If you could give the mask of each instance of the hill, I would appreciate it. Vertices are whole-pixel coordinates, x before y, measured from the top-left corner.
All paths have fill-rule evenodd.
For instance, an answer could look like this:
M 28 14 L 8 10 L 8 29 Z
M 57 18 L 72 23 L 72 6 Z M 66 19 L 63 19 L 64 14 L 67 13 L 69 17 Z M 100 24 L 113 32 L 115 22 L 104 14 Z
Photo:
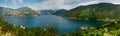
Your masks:
M 28 7 L 23 7 L 16 9 L 7 8 L 3 7 L 0 7 L 0 11 L 1 9 L 0 14 L 0 15 L 6 17 L 22 17 L 35 16 L 39 16 L 40 14 Z
M 120 11 L 119 13 L 120 9 L 120 5 L 116 5 L 111 3 L 98 3 L 100 4 L 95 4 L 84 6 L 80 6 L 70 10 L 62 14 L 60 14 L 60 16 L 67 17 L 74 19 L 119 19 L 120 18 L 119 14 L 120 16 Z

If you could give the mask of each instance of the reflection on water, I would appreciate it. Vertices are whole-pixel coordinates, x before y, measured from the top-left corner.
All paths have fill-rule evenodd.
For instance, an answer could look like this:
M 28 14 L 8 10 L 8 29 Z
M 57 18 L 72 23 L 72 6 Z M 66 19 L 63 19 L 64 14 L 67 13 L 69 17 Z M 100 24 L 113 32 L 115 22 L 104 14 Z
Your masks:
M 10 23 L 20 26 L 31 27 L 42 27 L 42 28 L 46 26 L 47 25 L 51 27 L 55 27 L 58 28 L 59 32 L 59 33 L 70 32 L 74 31 L 79 28 L 82 27 L 97 27 L 102 25 L 102 21 L 92 20 L 88 20 L 84 21 L 86 20 L 79 21 L 75 22 L 77 21 L 73 21 L 69 19 L 58 16 L 52 15 L 41 15 L 43 16 L 35 17 L 7 17 L 4 19 Z

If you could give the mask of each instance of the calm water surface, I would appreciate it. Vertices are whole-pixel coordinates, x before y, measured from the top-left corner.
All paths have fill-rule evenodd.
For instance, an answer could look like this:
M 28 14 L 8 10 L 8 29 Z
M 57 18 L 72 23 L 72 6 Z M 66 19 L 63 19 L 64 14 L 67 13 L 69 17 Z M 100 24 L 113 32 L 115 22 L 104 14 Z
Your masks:
M 52 15 L 42 15 L 38 17 L 5 17 L 5 19 L 4 20 L 8 22 L 19 26 L 32 27 L 42 27 L 43 28 L 47 25 L 51 27 L 53 27 L 58 28 L 59 32 L 59 33 L 72 32 L 81 27 L 98 27 L 102 25 L 101 21 L 102 22 L 103 21 L 89 20 L 84 21 L 86 20 L 81 21 L 77 21 L 77 22 L 63 17 Z

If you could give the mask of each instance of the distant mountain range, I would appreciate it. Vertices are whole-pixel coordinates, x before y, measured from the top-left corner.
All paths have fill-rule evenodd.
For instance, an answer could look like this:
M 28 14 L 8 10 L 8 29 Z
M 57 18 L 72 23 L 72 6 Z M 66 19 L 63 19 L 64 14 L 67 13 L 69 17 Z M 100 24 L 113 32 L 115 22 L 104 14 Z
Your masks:
M 0 7 L 0 14 L 1 16 L 5 16 L 6 18 L 6 16 L 11 17 L 22 17 L 35 16 L 39 16 L 40 14 L 28 7 L 23 7 L 16 9 L 7 8 L 3 7 Z
M 65 17 L 69 17 L 73 19 L 105 19 L 107 18 L 112 19 L 119 19 L 120 17 L 120 5 L 116 5 L 111 3 L 98 3 L 100 4 L 95 4 L 84 6 L 80 6 L 70 10 L 59 15 Z
M 100 4 L 95 4 L 84 6 L 79 6 L 73 9 L 69 10 L 62 9 L 54 10 L 40 10 L 37 12 L 28 7 L 23 7 L 16 9 L 7 8 L 3 7 L 0 7 L 0 15 L 3 16 L 11 16 L 15 17 L 22 16 L 20 17 L 31 16 L 39 16 L 40 14 L 43 15 L 57 15 L 65 17 L 69 17 L 75 19 L 104 19 L 108 18 L 113 19 L 119 19 L 120 18 L 119 14 L 120 16 L 120 5 L 116 5 L 111 3 L 98 3 Z M 38 13 L 39 12 L 41 13 Z
M 53 12 L 53 15 L 58 15 L 68 11 L 69 10 L 62 9 L 57 10 L 54 14 Z
M 42 10 L 38 11 L 42 14 L 40 15 L 54 15 L 63 14 L 61 13 L 68 11 L 64 9 L 59 9 L 57 10 Z
M 41 15 L 51 15 L 56 12 L 54 11 L 56 10 L 40 10 L 39 13 L 40 11 Z

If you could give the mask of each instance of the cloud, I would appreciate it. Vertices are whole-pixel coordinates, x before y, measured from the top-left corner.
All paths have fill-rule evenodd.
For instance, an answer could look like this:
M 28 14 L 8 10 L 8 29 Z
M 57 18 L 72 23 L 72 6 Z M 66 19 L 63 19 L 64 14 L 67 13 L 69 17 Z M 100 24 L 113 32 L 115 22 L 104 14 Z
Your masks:
M 18 3 L 23 3 L 23 0 L 17 0 L 20 2 Z
M 120 0 L 105 0 L 102 2 L 109 2 L 115 4 L 120 4 Z
M 60 9 L 65 9 L 69 10 L 77 7 L 81 5 L 84 6 L 92 4 L 97 4 L 99 2 L 97 1 L 90 1 L 88 2 L 79 3 L 75 4 L 71 4 L 67 5 L 67 4 L 60 7 Z
M 35 3 L 29 6 L 30 7 L 32 7 L 34 9 L 56 9 L 65 3 L 64 2 L 63 0 L 44 0 L 44 1 L 37 3 Z
M 23 2 L 23 0 L 12 0 L 12 2 L 16 4 L 17 3 L 18 3 L 22 4 Z
M 6 3 L 0 3 L 0 7 L 8 7 Z
M 29 5 L 29 7 L 31 7 L 36 10 L 43 9 L 69 9 L 67 10 L 74 8 L 78 6 L 86 4 L 84 5 L 89 4 L 91 4 L 96 2 L 97 1 L 93 1 L 87 0 L 89 1 L 77 0 L 45 0 L 39 3 L 34 3 L 33 5 Z
M 17 3 L 17 1 L 16 0 L 12 0 L 13 3 Z
M 37 10 L 42 9 L 65 9 L 69 10 L 79 6 L 83 5 L 96 4 L 102 2 L 107 2 L 115 4 L 120 4 L 120 0 L 45 0 L 43 1 L 38 3 L 34 3 L 34 4 L 28 6 L 30 7 Z

